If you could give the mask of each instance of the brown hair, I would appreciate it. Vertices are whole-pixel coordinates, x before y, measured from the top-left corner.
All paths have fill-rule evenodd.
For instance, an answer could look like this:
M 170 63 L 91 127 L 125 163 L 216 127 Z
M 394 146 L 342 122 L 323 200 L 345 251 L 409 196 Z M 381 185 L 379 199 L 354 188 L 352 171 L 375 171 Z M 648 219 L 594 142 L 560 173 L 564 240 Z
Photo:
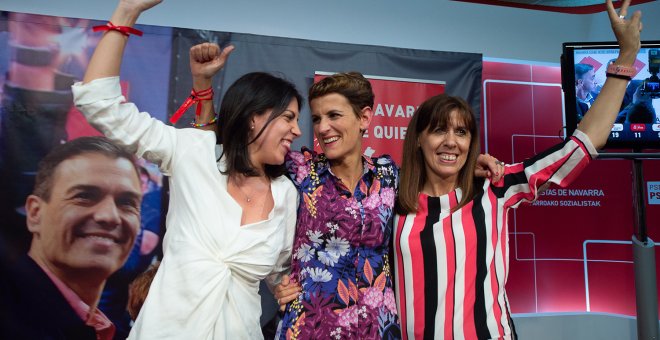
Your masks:
M 357 117 L 360 118 L 362 109 L 366 107 L 373 108 L 374 102 L 374 94 L 370 83 L 360 72 L 348 72 L 344 73 L 337 73 L 327 77 L 312 85 L 309 90 L 308 100 L 310 104 L 312 100 L 332 93 L 336 93 L 342 95 L 347 99 L 354 111 Z
M 408 126 L 403 148 L 403 158 L 400 173 L 400 183 L 396 209 L 398 214 L 407 214 L 417 211 L 418 195 L 427 180 L 425 161 L 418 143 L 419 137 L 424 131 L 447 127 L 451 119 L 451 113 L 456 111 L 470 133 L 471 138 L 469 150 L 465 165 L 460 171 L 458 177 L 458 186 L 462 191 L 462 198 L 458 205 L 453 211 L 458 210 L 469 202 L 476 193 L 477 187 L 473 176 L 476 167 L 476 163 L 480 150 L 476 119 L 468 103 L 460 98 L 442 94 L 427 99 L 415 112 Z
M 156 274 L 160 264 L 160 262 L 156 262 L 136 278 L 129 286 L 129 293 L 127 309 L 132 320 L 136 320 L 140 310 L 148 294 L 150 286 Z

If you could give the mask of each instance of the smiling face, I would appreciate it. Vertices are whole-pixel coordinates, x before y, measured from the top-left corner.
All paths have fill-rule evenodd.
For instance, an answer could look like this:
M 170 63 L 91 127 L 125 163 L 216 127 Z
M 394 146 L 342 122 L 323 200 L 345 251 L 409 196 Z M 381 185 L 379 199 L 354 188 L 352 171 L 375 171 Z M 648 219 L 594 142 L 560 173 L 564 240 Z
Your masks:
M 261 115 L 253 116 L 253 123 L 254 129 L 251 129 L 250 140 L 254 138 L 254 135 L 263 129 L 261 135 L 252 143 L 248 145 L 248 150 L 251 158 L 252 164 L 262 166 L 267 165 L 279 165 L 284 163 L 286 154 L 290 151 L 292 142 L 301 135 L 298 123 L 299 115 L 299 105 L 297 99 L 293 98 L 290 102 L 287 109 L 269 123 L 267 122 L 273 110 L 270 110 Z M 268 124 L 265 128 L 264 124 Z
M 34 235 L 29 254 L 37 262 L 65 281 L 69 278 L 79 277 L 83 273 L 96 279 L 105 279 L 123 265 L 132 248 L 140 226 L 140 212 L 141 194 L 140 183 L 133 164 L 126 158 L 111 158 L 102 154 L 88 152 L 70 158 L 60 163 L 54 170 L 52 185 L 48 200 L 31 194 L 26 203 L 28 229 Z
M 464 166 L 468 157 L 472 138 L 470 131 L 455 109 L 450 114 L 450 118 L 446 127 L 430 127 L 422 132 L 419 136 L 418 142 L 424 159 L 426 172 L 428 180 L 432 182 L 438 181 L 448 183 L 453 183 L 455 188 L 458 184 L 458 178 L 461 170 Z
M 312 114 L 313 131 L 325 155 L 329 160 L 341 162 L 347 159 L 356 157 L 360 159 L 362 151 L 362 131 L 368 128 L 371 118 L 371 108 L 366 107 L 357 115 L 345 96 L 335 93 L 331 93 L 314 99 L 310 103 Z

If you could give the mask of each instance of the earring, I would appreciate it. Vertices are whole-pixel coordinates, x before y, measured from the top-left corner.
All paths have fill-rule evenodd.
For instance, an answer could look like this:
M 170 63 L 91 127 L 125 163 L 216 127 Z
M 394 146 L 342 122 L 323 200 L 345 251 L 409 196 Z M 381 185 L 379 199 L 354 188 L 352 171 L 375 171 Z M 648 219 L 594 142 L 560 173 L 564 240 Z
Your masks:
M 253 130 L 254 130 L 255 126 L 253 125 L 251 125 L 250 129 Z

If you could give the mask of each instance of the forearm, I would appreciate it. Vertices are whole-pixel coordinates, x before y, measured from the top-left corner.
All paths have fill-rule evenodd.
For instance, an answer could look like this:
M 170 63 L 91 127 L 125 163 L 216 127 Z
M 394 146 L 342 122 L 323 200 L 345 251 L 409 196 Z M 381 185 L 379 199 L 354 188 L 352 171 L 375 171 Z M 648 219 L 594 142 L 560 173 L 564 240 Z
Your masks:
M 103 35 L 96 48 L 90 61 L 84 77 L 83 82 L 87 83 L 96 79 L 115 76 L 119 75 L 122 58 L 128 37 L 118 31 L 110 30 Z M 120 1 L 110 20 L 116 26 L 125 26 L 132 27 L 137 20 L 141 11 L 133 6 L 128 5 Z
M 628 81 L 624 79 L 612 77 L 608 77 L 597 98 L 577 128 L 588 135 L 595 148 L 600 149 L 605 145 L 611 130 L 612 125 L 616 119 L 624 96 Z M 615 64 L 622 66 L 631 66 L 635 63 L 636 52 L 628 51 L 623 51 L 616 60 Z

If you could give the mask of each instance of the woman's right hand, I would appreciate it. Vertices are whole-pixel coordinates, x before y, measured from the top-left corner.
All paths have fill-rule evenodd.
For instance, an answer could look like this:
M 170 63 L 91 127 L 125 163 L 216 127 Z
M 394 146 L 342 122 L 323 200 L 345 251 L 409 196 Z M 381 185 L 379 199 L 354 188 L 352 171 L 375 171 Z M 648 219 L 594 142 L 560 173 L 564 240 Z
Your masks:
M 280 307 L 280 311 L 284 311 L 286 304 L 296 299 L 299 295 L 301 291 L 301 287 L 298 283 L 291 279 L 289 275 L 283 275 L 281 283 L 275 286 L 273 290 L 274 295 Z

